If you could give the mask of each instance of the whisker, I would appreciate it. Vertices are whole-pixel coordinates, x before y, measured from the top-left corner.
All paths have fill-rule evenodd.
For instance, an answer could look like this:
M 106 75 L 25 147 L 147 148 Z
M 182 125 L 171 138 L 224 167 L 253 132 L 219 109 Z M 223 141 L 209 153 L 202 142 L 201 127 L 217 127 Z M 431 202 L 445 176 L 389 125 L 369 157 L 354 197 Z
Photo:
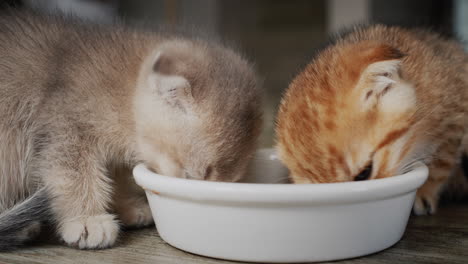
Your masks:
M 425 156 L 424 157 L 420 157 L 418 158 L 412 159 L 404 165 L 399 169 L 400 174 L 404 174 L 414 169 L 414 165 L 415 165 L 420 162 L 423 162 L 429 157 Z

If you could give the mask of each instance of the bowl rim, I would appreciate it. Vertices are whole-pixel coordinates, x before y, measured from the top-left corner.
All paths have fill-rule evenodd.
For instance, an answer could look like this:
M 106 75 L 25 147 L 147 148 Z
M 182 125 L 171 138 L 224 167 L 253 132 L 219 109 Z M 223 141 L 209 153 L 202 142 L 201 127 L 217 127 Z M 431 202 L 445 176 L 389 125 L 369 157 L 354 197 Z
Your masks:
M 179 199 L 196 201 L 213 202 L 280 204 L 300 203 L 317 204 L 337 204 L 361 202 L 386 199 L 413 192 L 423 184 L 428 177 L 428 167 L 421 162 L 415 165 L 411 171 L 401 175 L 380 179 L 376 179 L 367 181 L 313 184 L 288 184 L 266 183 L 241 183 L 219 182 L 185 179 L 162 175 L 152 172 L 142 163 L 137 165 L 132 171 L 137 184 L 144 189 L 157 195 Z

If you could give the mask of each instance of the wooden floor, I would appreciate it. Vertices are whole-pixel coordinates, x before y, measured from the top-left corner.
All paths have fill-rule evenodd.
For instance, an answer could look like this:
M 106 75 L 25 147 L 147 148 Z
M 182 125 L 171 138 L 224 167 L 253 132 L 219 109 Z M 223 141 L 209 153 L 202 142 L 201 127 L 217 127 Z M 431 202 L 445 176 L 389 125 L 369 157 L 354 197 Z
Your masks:
M 456 263 L 468 264 L 468 203 L 461 203 L 444 206 L 436 216 L 416 217 L 411 218 L 406 232 L 402 240 L 391 248 L 373 255 L 340 262 L 348 264 L 357 263 L 392 263 L 435 263 L 439 264 Z M 0 264 L 13 263 L 17 264 L 28 263 L 61 263 L 65 264 L 72 263 L 141 263 L 173 264 L 230 263 L 237 263 L 198 256 L 184 252 L 170 246 L 161 240 L 153 228 L 134 230 L 124 232 L 119 242 L 114 248 L 95 251 L 83 251 L 66 247 L 49 239 L 27 248 L 11 253 L 0 254 Z

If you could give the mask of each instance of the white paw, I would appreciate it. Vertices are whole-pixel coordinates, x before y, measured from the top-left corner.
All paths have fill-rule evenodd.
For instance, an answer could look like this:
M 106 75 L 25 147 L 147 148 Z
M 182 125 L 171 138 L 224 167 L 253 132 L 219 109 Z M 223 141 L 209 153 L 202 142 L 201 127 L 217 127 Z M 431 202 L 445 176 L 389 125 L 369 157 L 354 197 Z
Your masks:
M 115 219 L 114 215 L 108 214 L 102 214 L 104 215 L 91 216 L 79 218 L 79 219 L 66 222 L 61 225 L 60 232 L 63 240 L 70 246 L 76 246 L 82 249 L 93 249 L 111 247 L 115 242 L 119 231 L 119 227 L 118 223 Z
M 130 227 L 139 227 L 148 226 L 152 224 L 153 224 L 153 219 L 149 205 L 145 202 L 146 203 L 141 203 L 133 207 L 128 207 L 121 211 L 119 216 L 121 221 L 125 226 Z

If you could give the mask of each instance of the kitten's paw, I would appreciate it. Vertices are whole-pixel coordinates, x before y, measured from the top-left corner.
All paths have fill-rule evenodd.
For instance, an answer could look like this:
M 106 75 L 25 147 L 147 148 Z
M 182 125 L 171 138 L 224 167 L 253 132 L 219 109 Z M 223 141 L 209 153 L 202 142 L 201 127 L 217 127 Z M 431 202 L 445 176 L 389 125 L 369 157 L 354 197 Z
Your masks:
M 416 215 L 432 215 L 436 213 L 438 205 L 438 193 L 434 191 L 433 190 L 432 192 L 430 188 L 424 188 L 424 185 L 423 188 L 419 189 L 417 192 L 413 208 L 413 213 Z
M 149 204 L 145 201 L 132 205 L 134 206 L 129 206 L 120 210 L 119 215 L 120 219 L 124 226 L 129 227 L 141 227 L 148 226 L 153 224 L 153 219 Z
M 108 214 L 102 214 L 104 215 L 90 216 L 81 218 L 63 223 L 60 229 L 60 233 L 62 238 L 68 245 L 78 247 L 81 249 L 93 249 L 106 248 L 112 246 L 115 242 L 119 231 L 119 227 L 118 223 L 115 219 L 114 215 Z

